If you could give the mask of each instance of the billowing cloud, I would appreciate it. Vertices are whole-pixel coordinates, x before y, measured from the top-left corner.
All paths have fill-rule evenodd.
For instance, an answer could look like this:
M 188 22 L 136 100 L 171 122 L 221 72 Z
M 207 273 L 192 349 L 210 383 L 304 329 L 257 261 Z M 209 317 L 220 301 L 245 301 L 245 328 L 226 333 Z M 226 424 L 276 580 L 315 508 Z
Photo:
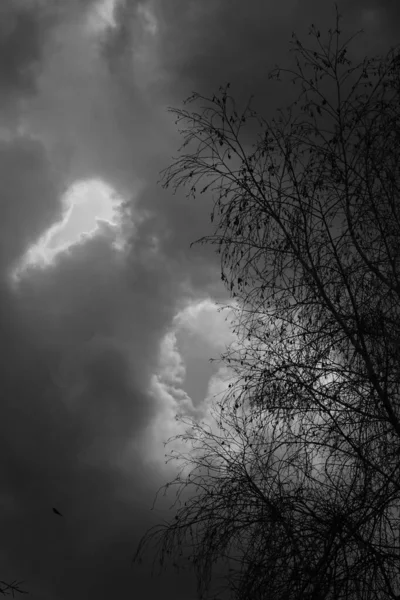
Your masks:
M 14 268 L 11 276 L 12 280 L 17 281 L 23 276 L 25 269 L 31 266 L 45 267 L 51 264 L 60 253 L 68 251 L 75 244 L 85 242 L 89 238 L 97 235 L 101 229 L 113 227 L 115 231 L 114 247 L 121 247 L 124 243 L 121 209 L 123 201 L 112 188 L 100 180 L 83 180 L 71 185 L 61 197 L 62 213 L 57 221 L 44 231 L 36 241 L 28 246 L 24 254 L 20 256 Z
M 124 513 L 128 529 L 136 520 L 138 497 L 142 507 L 152 505 L 149 487 L 154 491 L 160 476 L 146 472 L 135 440 L 141 431 L 154 417 L 156 405 L 149 391 L 151 377 L 157 366 L 159 342 L 176 311 L 175 305 L 179 284 L 155 257 L 148 257 L 153 266 L 142 264 L 147 248 L 140 248 L 138 262 L 130 260 L 131 276 L 127 268 L 127 257 L 112 248 L 112 228 L 59 256 L 56 263 L 46 269 L 28 269 L 14 291 L 4 290 L 1 299 L 2 339 L 8 355 L 2 369 L 3 391 L 6 399 L 2 411 L 2 459 L 6 469 L 0 487 L 9 510 L 3 513 L 4 542 L 9 550 L 6 565 L 13 561 L 19 565 L 24 577 L 34 586 L 37 580 L 54 594 L 71 593 L 72 585 L 66 582 L 70 561 L 85 560 L 88 571 L 81 572 L 82 598 L 88 593 L 84 586 L 87 578 L 93 582 L 90 568 L 98 569 L 108 543 L 112 545 L 115 532 L 121 530 L 120 518 Z M 51 522 L 51 506 L 56 506 L 65 517 L 66 525 Z M 44 582 L 37 564 L 47 564 L 53 576 Z M 16 525 L 25 531 L 23 538 L 13 539 Z M 135 536 L 131 533 L 128 541 L 121 532 L 121 542 L 133 544 Z M 36 549 L 34 540 L 41 540 Z M 144 482 L 137 490 L 138 480 Z M 124 565 L 129 566 L 129 555 Z
M 204 415 L 211 395 L 222 391 L 229 374 L 207 359 L 217 356 L 233 338 L 224 312 L 218 313 L 216 301 L 225 302 L 217 255 L 208 247 L 188 245 L 209 231 L 210 196 L 194 202 L 157 186 L 158 173 L 177 152 L 179 137 L 166 105 L 178 105 L 193 90 L 210 93 L 229 80 L 242 98 L 255 91 L 265 112 L 282 102 L 283 92 L 271 93 L 266 76 L 269 66 L 288 58 L 287 45 L 292 30 L 306 31 L 311 21 L 331 26 L 334 8 L 313 0 L 273 2 L 162 0 L 58 0 L 6 1 L 0 5 L 0 74 L 3 108 L 0 124 L 0 308 L 2 405 L 0 417 L 2 477 L 0 481 L 1 579 L 25 579 L 32 599 L 107 598 L 141 593 L 151 597 L 186 598 L 193 596 L 193 578 L 169 574 L 157 581 L 146 568 L 134 572 L 129 568 L 136 542 L 150 524 L 169 515 L 165 501 L 153 512 L 149 511 L 156 490 L 174 471 L 164 464 L 164 438 L 177 432 L 175 412 Z M 397 3 L 349 0 L 342 8 L 350 27 L 366 27 L 365 48 L 380 49 L 394 40 L 399 19 Z M 63 248 L 48 261 L 27 264 L 17 282 L 9 276 L 27 251 L 52 230 L 47 249 Z M 64 198 L 83 182 L 101 182 L 93 198 L 68 208 Z M 105 188 L 118 196 L 122 230 L 111 223 L 109 205 L 101 199 Z M 118 243 L 121 230 L 125 244 Z M 53 514 L 55 506 L 64 517 Z

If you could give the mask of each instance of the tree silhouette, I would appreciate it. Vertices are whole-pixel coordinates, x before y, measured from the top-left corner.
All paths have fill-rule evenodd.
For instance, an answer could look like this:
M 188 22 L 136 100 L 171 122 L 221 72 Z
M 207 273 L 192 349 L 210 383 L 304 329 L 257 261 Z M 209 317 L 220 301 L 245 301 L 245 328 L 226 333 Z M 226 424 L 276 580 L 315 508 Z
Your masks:
M 29 593 L 26 591 L 21 589 L 20 586 L 22 582 L 14 581 L 9 583 L 2 581 L 0 581 L 0 594 L 3 595 L 10 595 L 10 594 L 14 597 L 15 593 L 25 594 Z
M 297 100 L 269 121 L 254 111 L 250 103 L 240 111 L 227 86 L 211 98 L 193 94 L 186 103 L 200 105 L 200 110 L 172 109 L 184 139 L 180 155 L 162 174 L 162 184 L 175 190 L 188 185 L 188 197 L 211 192 L 216 202 L 210 219 L 216 224 L 214 233 L 197 241 L 214 244 L 221 257 L 221 277 L 237 302 L 233 307 L 238 340 L 222 357 L 237 378 L 223 397 L 215 400 L 213 411 L 216 428 L 180 416 L 189 427 L 179 438 L 189 444 L 188 453 L 170 453 L 182 467 L 175 480 L 163 487 L 178 487 L 175 520 L 153 528 L 141 540 L 134 559 L 139 560 L 150 541 L 156 541 L 161 565 L 171 555 L 187 555 L 195 568 L 200 595 L 207 594 L 215 565 L 223 559 L 228 568 L 224 587 L 235 599 L 357 599 L 400 598 L 400 131 L 400 49 L 394 48 L 383 57 L 367 58 L 355 66 L 348 55 L 355 36 L 343 42 L 338 11 L 334 30 L 329 30 L 325 43 L 317 27 L 310 27 L 311 45 L 306 47 L 293 33 L 293 69 L 273 69 L 271 80 L 287 75 L 300 90 Z M 247 141 L 256 124 L 258 135 L 252 147 Z

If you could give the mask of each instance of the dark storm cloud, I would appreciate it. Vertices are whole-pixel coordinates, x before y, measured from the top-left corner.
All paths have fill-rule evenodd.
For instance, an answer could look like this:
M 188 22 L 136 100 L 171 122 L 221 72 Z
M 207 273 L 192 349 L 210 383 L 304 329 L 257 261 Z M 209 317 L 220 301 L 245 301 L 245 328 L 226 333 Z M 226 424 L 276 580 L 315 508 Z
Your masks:
M 0 63 L 0 79 L 15 99 L 22 90 L 30 90 L 19 116 L 29 135 L 0 143 L 0 173 L 1 177 L 0 266 L 3 273 L 60 214 L 60 192 L 65 183 L 82 178 L 101 177 L 131 201 L 133 228 L 125 254 L 112 249 L 113 231 L 105 226 L 97 237 L 77 245 L 48 268 L 28 271 L 18 288 L 11 290 L 3 277 L 0 290 L 0 331 L 4 358 L 0 366 L 2 389 L 0 452 L 2 475 L 0 481 L 1 579 L 25 578 L 33 599 L 110 598 L 147 593 L 147 597 L 187 597 L 191 584 L 180 576 L 151 581 L 147 568 L 133 572 L 128 568 L 136 543 L 149 524 L 160 519 L 149 511 L 156 489 L 166 480 L 158 467 L 150 468 L 139 439 L 151 421 L 158 405 L 147 389 L 157 363 L 159 343 L 170 326 L 189 280 L 191 293 L 219 292 L 217 260 L 208 248 L 188 250 L 190 242 L 208 232 L 211 198 L 193 201 L 157 187 L 158 173 L 176 153 L 180 141 L 165 109 L 168 104 L 177 105 L 193 90 L 211 94 L 229 79 L 242 98 L 258 93 L 267 111 L 282 101 L 282 92 L 271 93 L 266 74 L 275 63 L 285 61 L 292 29 L 305 34 L 311 22 L 327 28 L 332 25 L 334 12 L 330 2 L 207 0 L 159 0 L 148 4 L 159 24 L 156 34 L 142 32 L 136 2 L 122 2 L 116 14 L 117 28 L 107 30 L 95 42 L 83 31 L 83 18 L 93 1 L 47 2 L 23 13 L 23 2 L 3 3 L 14 10 L 3 23 L 14 23 L 0 41 L 7 52 L 16 51 L 10 63 Z M 399 14 L 397 2 L 348 2 L 342 9 L 351 30 L 366 26 L 370 48 L 381 48 L 395 38 Z M 54 506 L 64 515 L 63 520 L 51 511 Z M 142 62 L 131 57 L 142 52 Z
M 28 93 L 33 91 L 36 72 L 41 59 L 45 34 L 51 20 L 49 15 L 39 10 L 37 2 L 29 3 L 12 0 L 3 0 L 0 7 L 0 84 L 3 98 L 16 92 Z
M 290 61 L 289 46 L 293 30 L 307 44 L 307 33 L 312 22 L 324 32 L 334 27 L 335 19 L 334 3 L 327 0 L 283 0 L 279 2 L 259 0 L 244 3 L 240 0 L 192 2 L 177 0 L 173 2 L 157 2 L 161 23 L 160 30 L 163 66 L 170 75 L 177 99 L 180 102 L 194 90 L 204 94 L 211 94 L 227 82 L 232 82 L 235 97 L 245 101 L 253 93 L 260 102 L 259 107 L 267 114 L 285 101 L 286 87 L 274 88 L 267 76 L 270 69 L 278 63 L 283 66 Z M 343 17 L 342 30 L 351 34 L 362 28 L 366 31 L 358 43 L 366 50 L 374 53 L 379 52 L 398 41 L 398 27 L 400 23 L 399 3 L 389 0 L 382 2 L 375 0 L 346 0 L 338 3 L 340 13 Z
M 62 0 L 1 0 L 0 5 L 0 121 L 3 128 L 14 131 L 20 116 L 19 112 L 23 107 L 23 102 L 35 94 L 37 80 L 41 73 L 43 57 L 48 53 L 47 44 L 58 25 L 78 12 L 81 16 L 96 0 L 69 0 L 67 4 Z
M 147 268 L 142 262 L 146 256 L 146 248 L 136 248 L 139 259 L 130 261 L 131 273 L 127 271 L 125 261 L 111 249 L 112 233 L 105 228 L 102 235 L 75 248 L 52 268 L 27 274 L 17 291 L 11 292 L 4 288 L 0 296 L 2 344 L 7 350 L 7 359 L 1 366 L 3 396 L 0 447 L 3 474 L 0 485 L 2 541 L 7 550 L 7 557 L 1 569 L 13 576 L 25 577 L 33 594 L 47 592 L 58 598 L 69 598 L 78 584 L 77 597 L 106 598 L 121 575 L 126 591 L 134 591 L 129 561 L 146 520 L 143 509 L 151 506 L 153 493 L 160 483 L 159 474 L 147 472 L 134 439 L 151 419 L 155 406 L 147 390 L 149 377 L 156 364 L 158 341 L 175 313 L 178 281 L 159 263 Z M 64 521 L 54 520 L 53 505 L 64 515 Z M 117 553 L 119 564 L 111 555 Z
M 115 253 L 111 246 L 114 236 L 112 228 L 103 225 L 102 233 L 77 245 L 68 253 L 60 256 L 52 267 L 28 270 L 17 288 L 11 290 L 4 278 L 0 292 L 0 329 L 4 360 L 0 367 L 2 383 L 0 504 L 3 548 L 2 575 L 6 579 L 25 578 L 32 597 L 68 598 L 75 592 L 82 597 L 106 597 L 121 584 L 121 594 L 134 589 L 129 563 L 139 536 L 143 530 L 154 493 L 161 481 L 157 472 L 149 472 L 142 461 L 135 438 L 151 419 L 156 405 L 147 392 L 149 379 L 157 363 L 158 344 L 175 313 L 181 278 L 169 266 L 163 257 L 154 256 L 151 236 L 142 232 L 130 241 L 128 255 Z M 46 228 L 60 217 L 60 183 L 41 142 L 21 137 L 9 142 L 1 142 L 0 166 L 3 185 L 1 195 L 1 265 L 3 273 Z M 65 522 L 54 521 L 53 505 L 64 515 Z
M 56 176 L 51 166 L 45 149 L 39 141 L 22 136 L 10 141 L 0 141 L 0 178 L 1 182 L 0 199 L 0 268 L 3 270 L 17 260 L 29 245 L 58 217 L 60 210 L 58 203 L 58 185 Z

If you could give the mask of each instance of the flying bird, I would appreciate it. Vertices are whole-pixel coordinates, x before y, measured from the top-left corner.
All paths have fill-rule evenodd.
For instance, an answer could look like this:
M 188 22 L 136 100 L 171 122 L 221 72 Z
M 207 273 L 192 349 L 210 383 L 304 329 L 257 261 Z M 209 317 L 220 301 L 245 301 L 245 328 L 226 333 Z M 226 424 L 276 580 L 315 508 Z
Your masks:
M 52 509 L 54 513 L 55 514 L 59 516 L 63 517 L 63 516 L 57 509 L 53 507 Z

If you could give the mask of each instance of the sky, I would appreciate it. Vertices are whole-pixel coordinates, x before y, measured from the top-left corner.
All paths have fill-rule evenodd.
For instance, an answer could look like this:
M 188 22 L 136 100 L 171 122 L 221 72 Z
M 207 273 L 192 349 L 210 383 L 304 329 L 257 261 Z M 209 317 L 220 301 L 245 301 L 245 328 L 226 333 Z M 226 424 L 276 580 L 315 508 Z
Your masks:
M 139 539 L 151 525 L 173 516 L 168 499 L 163 499 L 151 510 L 156 490 L 174 477 L 176 466 L 165 462 L 164 440 L 179 432 L 176 412 L 207 419 L 211 396 L 227 386 L 224 367 L 208 360 L 219 355 L 233 338 L 227 313 L 217 308 L 230 299 L 220 280 L 219 259 L 208 246 L 188 247 L 195 239 L 212 232 L 209 217 L 213 199 L 205 195 L 194 200 L 159 187 L 159 173 L 176 155 L 181 140 L 167 106 L 178 106 L 194 91 L 211 95 L 229 80 L 234 95 L 242 100 L 254 93 L 256 106 L 268 117 L 287 101 L 288 88 L 268 81 L 267 73 L 276 63 L 287 64 L 292 30 L 305 39 L 311 22 L 323 30 L 334 26 L 334 4 L 324 0 L 100 0 L 0 0 L 0 316 L 2 401 L 0 407 L 0 531 L 0 580 L 23 580 L 32 600 L 97 600 L 134 597 L 192 600 L 196 595 L 192 576 L 168 570 L 160 577 L 151 576 L 151 562 L 132 569 L 131 561 Z M 400 5 L 397 0 L 346 0 L 338 3 L 346 31 L 366 30 L 353 49 L 356 56 L 379 53 L 399 41 Z

